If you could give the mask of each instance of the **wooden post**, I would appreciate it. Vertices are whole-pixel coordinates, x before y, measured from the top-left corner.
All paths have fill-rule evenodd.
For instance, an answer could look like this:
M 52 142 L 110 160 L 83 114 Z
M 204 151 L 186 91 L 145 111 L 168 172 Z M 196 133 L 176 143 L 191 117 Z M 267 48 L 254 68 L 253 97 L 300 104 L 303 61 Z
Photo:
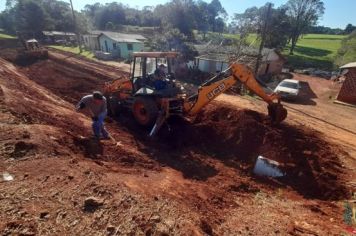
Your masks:
M 80 38 L 77 25 L 76 22 L 75 14 L 74 11 L 73 7 L 72 0 L 70 0 L 71 9 L 73 18 L 73 23 L 75 28 L 77 39 L 77 41 L 79 48 L 80 53 L 82 53 L 81 41 Z
M 266 14 L 264 25 L 264 27 L 262 31 L 261 43 L 259 48 L 259 52 L 257 58 L 255 70 L 255 74 L 257 78 L 258 75 L 258 72 L 260 65 L 262 57 L 262 51 L 264 47 L 265 39 L 266 35 L 267 27 L 268 22 L 271 9 L 272 5 L 273 4 L 269 3 L 268 8 Z

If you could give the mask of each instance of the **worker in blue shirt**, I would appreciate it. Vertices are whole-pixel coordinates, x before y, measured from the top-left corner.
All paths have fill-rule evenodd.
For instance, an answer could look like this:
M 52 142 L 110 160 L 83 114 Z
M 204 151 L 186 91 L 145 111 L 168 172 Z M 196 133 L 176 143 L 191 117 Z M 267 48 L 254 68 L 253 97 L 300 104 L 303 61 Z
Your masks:
M 154 75 L 154 79 L 155 77 L 154 84 L 154 88 L 157 90 L 162 90 L 167 88 L 167 83 L 166 79 L 165 68 L 164 64 L 162 64 L 155 70 Z

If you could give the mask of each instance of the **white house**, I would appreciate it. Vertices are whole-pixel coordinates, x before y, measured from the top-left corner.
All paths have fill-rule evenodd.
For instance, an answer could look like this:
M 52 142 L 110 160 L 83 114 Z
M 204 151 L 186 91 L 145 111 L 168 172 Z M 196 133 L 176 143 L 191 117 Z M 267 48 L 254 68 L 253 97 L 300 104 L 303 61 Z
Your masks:
M 226 70 L 231 60 L 235 61 L 236 60 L 241 63 L 245 64 L 254 69 L 256 62 L 258 53 L 258 49 L 250 47 L 240 48 L 239 53 L 235 47 L 231 46 L 214 45 L 210 43 L 205 45 L 194 45 L 200 56 L 196 57 L 194 61 L 189 62 L 188 65 L 189 66 L 195 67 L 204 72 L 214 73 Z M 262 56 L 261 63 L 259 68 L 258 75 L 273 74 L 277 74 L 281 73 L 284 64 L 287 60 L 277 50 L 273 49 L 264 48 L 262 51 Z
M 144 43 L 142 42 L 146 39 L 143 36 L 139 35 L 131 34 L 127 34 L 112 32 L 102 32 L 98 37 L 100 47 L 101 51 L 112 54 L 113 57 L 124 58 L 126 59 L 131 57 L 131 56 L 133 52 L 142 51 L 144 47 Z

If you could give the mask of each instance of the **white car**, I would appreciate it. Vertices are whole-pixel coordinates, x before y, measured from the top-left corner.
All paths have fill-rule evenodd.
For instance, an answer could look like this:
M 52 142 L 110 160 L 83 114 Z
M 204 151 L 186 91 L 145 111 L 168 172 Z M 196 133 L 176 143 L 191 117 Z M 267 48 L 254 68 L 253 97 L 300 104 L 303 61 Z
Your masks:
M 299 81 L 297 80 L 290 79 L 286 79 L 282 81 L 281 81 L 275 89 L 274 92 L 279 94 L 282 97 L 280 98 L 289 99 L 295 99 L 298 97 L 300 90 L 301 87 Z

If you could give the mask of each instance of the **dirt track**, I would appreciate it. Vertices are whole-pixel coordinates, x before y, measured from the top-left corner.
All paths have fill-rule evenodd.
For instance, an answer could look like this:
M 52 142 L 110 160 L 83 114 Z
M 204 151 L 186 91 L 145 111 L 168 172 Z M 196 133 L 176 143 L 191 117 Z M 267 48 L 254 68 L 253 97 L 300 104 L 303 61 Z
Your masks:
M 118 121 L 108 120 L 109 130 L 119 144 L 115 145 L 110 141 L 94 142 L 87 138 L 90 134 L 90 119 L 73 111 L 73 104 L 83 95 L 99 87 L 113 75 L 121 77 L 123 73 L 106 68 L 101 78 L 92 62 L 80 61 L 82 70 L 77 68 L 77 58 L 63 63 L 57 58 L 18 68 L 0 58 L 0 97 L 1 147 L 0 172 L 6 171 L 15 176 L 15 181 L 0 183 L 0 231 L 5 234 L 23 231 L 41 234 L 140 235 L 263 235 L 286 234 L 299 235 L 306 234 L 323 235 L 338 234 L 345 231 L 343 220 L 343 200 L 350 198 L 355 189 L 347 185 L 353 172 L 351 167 L 346 168 L 344 160 L 352 160 L 350 155 L 314 129 L 293 123 L 272 128 L 263 114 L 246 109 L 240 110 L 231 104 L 218 102 L 208 106 L 193 122 L 179 120 L 173 123 L 174 134 L 163 132 L 155 142 L 146 139 L 147 131 L 136 126 L 132 121 L 130 114 L 124 114 Z M 277 180 L 256 177 L 252 173 L 254 162 L 258 154 L 281 162 L 287 176 Z M 103 205 L 92 211 L 85 210 L 83 201 L 91 195 L 103 201 Z

